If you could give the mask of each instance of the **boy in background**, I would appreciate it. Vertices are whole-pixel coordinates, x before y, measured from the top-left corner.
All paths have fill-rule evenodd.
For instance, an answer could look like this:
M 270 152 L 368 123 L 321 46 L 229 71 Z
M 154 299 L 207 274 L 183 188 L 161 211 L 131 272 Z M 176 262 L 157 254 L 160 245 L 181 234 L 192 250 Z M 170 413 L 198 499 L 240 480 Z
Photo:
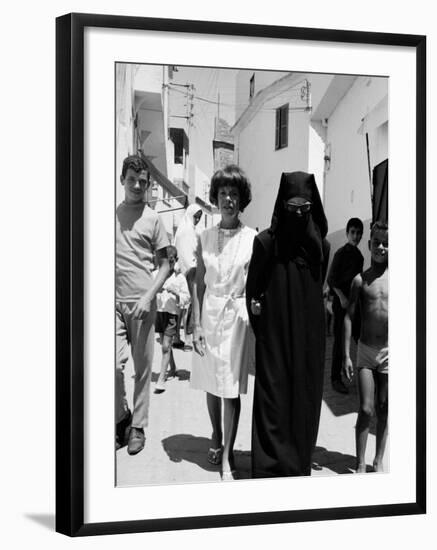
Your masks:
M 343 327 L 345 314 L 348 304 L 351 284 L 354 277 L 363 270 L 364 259 L 358 247 L 362 237 L 363 231 L 363 222 L 358 218 L 352 218 L 347 222 L 346 231 L 347 243 L 336 252 L 332 262 L 327 281 L 334 295 L 333 299 L 332 308 L 334 320 L 333 333 L 334 331 L 334 339 L 332 355 L 331 376 L 331 381 L 333 389 L 340 393 L 347 394 L 348 390 L 341 378 L 343 357 Z
M 167 253 L 170 266 L 170 276 L 165 282 L 161 291 L 158 295 L 158 310 L 155 328 L 155 331 L 160 334 L 160 341 L 162 349 L 161 370 L 155 386 L 154 394 L 159 394 L 165 392 L 165 385 L 168 368 L 169 370 L 168 376 L 176 376 L 176 367 L 173 355 L 172 347 L 173 341 L 177 333 L 178 318 L 181 313 L 181 309 L 190 303 L 190 295 L 187 282 L 185 277 L 181 272 L 177 263 L 177 249 L 173 246 L 167 247 Z

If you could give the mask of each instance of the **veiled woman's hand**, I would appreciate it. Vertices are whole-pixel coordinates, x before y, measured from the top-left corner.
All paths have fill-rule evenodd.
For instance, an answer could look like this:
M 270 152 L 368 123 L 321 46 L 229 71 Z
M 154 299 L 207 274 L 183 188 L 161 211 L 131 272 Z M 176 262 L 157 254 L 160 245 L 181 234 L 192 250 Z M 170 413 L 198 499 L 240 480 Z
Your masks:
M 253 298 L 251 300 L 251 313 L 255 316 L 259 316 L 261 313 L 261 303 L 260 301 Z
M 193 345 L 195 352 L 199 354 L 200 356 L 204 356 L 206 347 L 204 334 L 203 331 L 202 327 L 198 326 L 200 327 L 195 327 L 193 331 Z

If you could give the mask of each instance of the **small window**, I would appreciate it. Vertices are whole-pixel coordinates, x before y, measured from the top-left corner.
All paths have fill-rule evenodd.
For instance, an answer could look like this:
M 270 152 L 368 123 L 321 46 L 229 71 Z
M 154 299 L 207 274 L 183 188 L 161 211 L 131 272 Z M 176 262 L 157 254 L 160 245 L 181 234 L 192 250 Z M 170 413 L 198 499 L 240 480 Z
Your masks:
M 254 96 L 255 90 L 255 74 L 253 74 L 250 80 L 249 96 L 251 100 Z
M 177 164 L 183 164 L 184 159 L 183 142 L 182 135 L 178 135 L 176 139 L 174 141 L 174 163 Z
M 289 104 L 286 104 L 276 109 L 276 118 L 275 141 L 275 148 L 276 150 L 284 148 L 288 146 L 288 132 L 289 110 Z
M 170 128 L 170 138 L 173 142 L 174 146 L 174 164 L 181 164 L 183 165 L 185 161 L 185 157 L 188 153 L 188 139 L 183 129 L 179 128 Z

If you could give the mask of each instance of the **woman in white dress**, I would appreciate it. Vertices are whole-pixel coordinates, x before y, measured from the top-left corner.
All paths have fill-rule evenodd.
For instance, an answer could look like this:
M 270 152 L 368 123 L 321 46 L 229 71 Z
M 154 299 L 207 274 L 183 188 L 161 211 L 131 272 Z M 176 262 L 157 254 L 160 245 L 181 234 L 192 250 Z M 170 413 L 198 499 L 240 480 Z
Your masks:
M 208 462 L 222 465 L 222 480 L 235 479 L 233 447 L 237 431 L 241 405 L 239 395 L 247 392 L 249 364 L 254 361 L 254 337 L 249 324 L 245 301 L 246 277 L 256 231 L 243 225 L 239 220 L 239 215 L 249 203 L 251 199 L 250 185 L 243 171 L 234 164 L 214 173 L 211 181 L 210 202 L 218 207 L 221 215 L 219 224 L 203 231 L 198 238 L 196 275 L 193 292 L 194 329 L 193 338 L 194 352 L 190 386 L 206 391 L 208 411 L 212 426 L 211 447 L 208 452 Z M 223 399 L 223 427 L 221 417 Z

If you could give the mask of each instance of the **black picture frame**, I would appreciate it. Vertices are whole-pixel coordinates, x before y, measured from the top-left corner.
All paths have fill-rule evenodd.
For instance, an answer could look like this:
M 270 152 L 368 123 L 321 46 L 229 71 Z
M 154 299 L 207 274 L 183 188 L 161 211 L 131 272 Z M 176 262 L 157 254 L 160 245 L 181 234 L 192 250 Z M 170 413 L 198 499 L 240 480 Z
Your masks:
M 78 536 L 249 525 L 417 514 L 426 512 L 426 236 L 426 36 L 260 25 L 87 14 L 68 14 L 56 19 L 56 182 L 57 233 L 56 240 L 56 343 L 56 530 L 70 536 Z M 413 48 L 416 53 L 416 279 L 416 382 L 416 501 L 395 504 L 319 509 L 188 517 L 181 517 L 100 523 L 84 523 L 84 248 L 84 58 L 84 31 L 86 27 L 164 31 L 221 35 L 384 45 Z

